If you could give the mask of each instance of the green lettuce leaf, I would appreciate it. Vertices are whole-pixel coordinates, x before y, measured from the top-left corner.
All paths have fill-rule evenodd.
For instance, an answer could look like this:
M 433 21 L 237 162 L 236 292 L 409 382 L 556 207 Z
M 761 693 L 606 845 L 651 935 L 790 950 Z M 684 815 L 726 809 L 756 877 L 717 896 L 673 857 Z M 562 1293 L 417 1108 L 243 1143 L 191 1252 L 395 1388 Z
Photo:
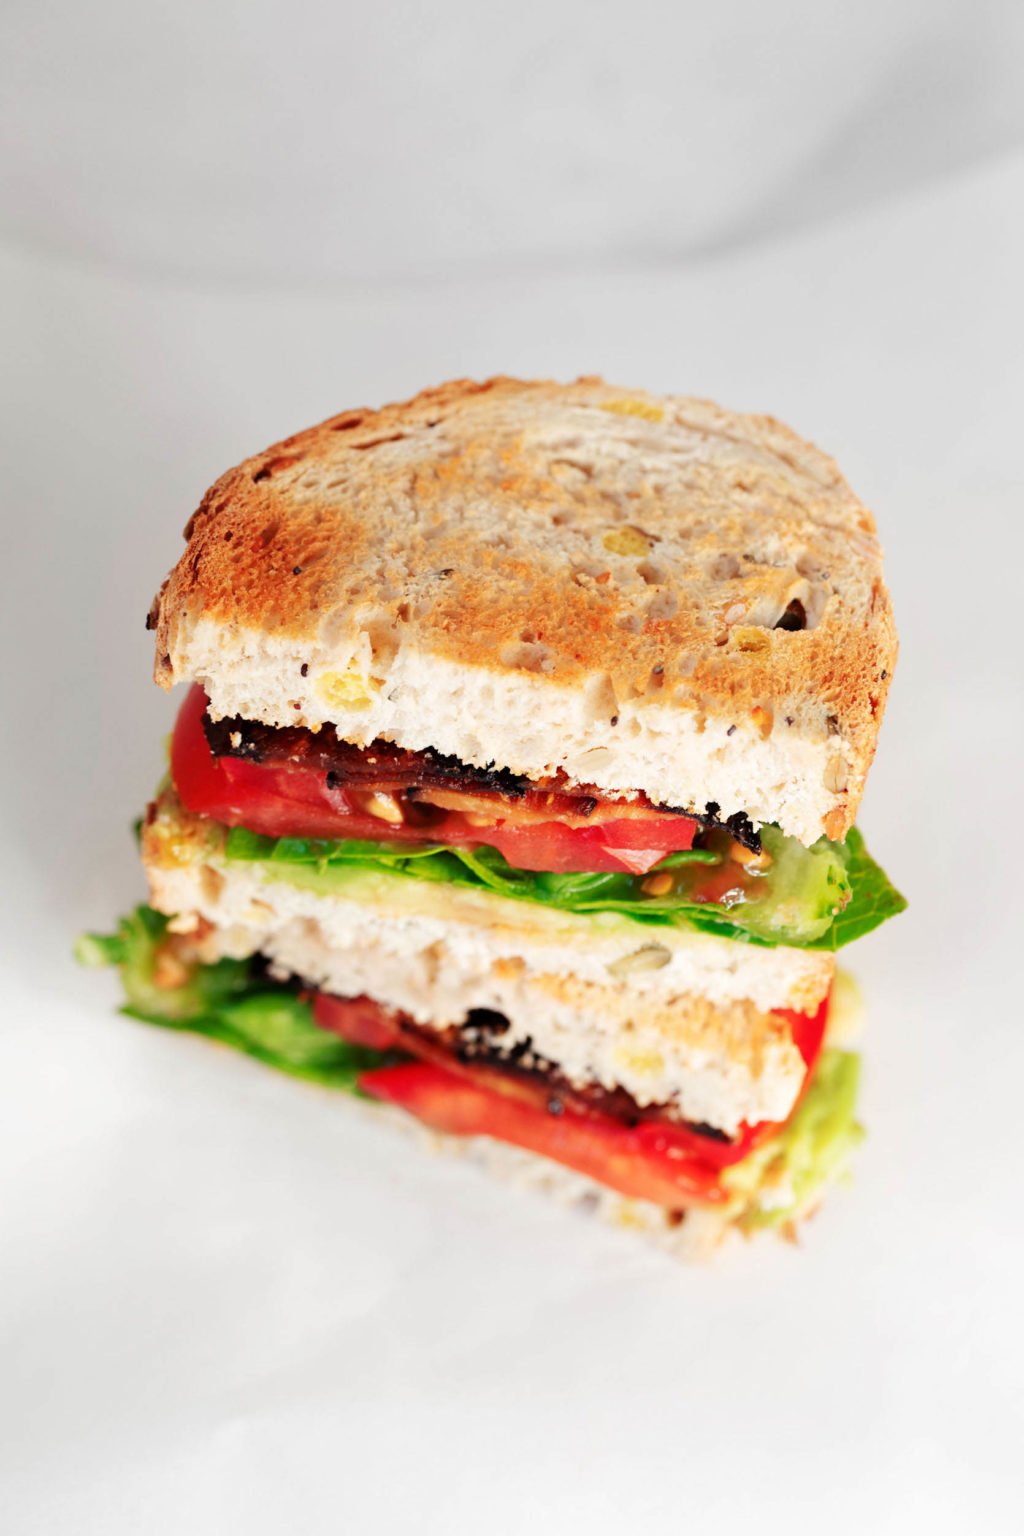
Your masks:
M 723 864 L 723 854 L 697 849 L 669 855 L 656 869 L 674 873 L 673 891 L 657 897 L 644 890 L 645 879 L 623 873 L 554 874 L 516 869 L 495 849 L 482 845 L 472 849 L 426 844 L 265 837 L 242 828 L 229 829 L 224 849 L 227 860 L 261 862 L 270 878 L 285 879 L 323 893 L 341 893 L 355 872 L 379 873 L 476 888 L 578 914 L 611 912 L 651 926 L 680 925 L 754 944 L 836 949 L 869 931 L 906 905 L 866 850 L 860 833 L 853 830 L 844 845 L 821 840 L 809 849 L 770 826 L 761 835 L 772 862 L 764 875 L 742 879 L 742 890 L 723 901 L 706 900 L 700 891 L 712 868 Z
M 381 1053 L 353 1045 L 314 1024 L 310 1003 L 288 987 L 271 982 L 256 972 L 251 961 L 223 959 L 211 965 L 196 964 L 186 968 L 185 979 L 175 987 L 159 986 L 155 978 L 158 957 L 167 937 L 167 917 L 141 905 L 121 921 L 114 935 L 83 934 L 74 950 L 80 962 L 90 966 L 113 965 L 119 968 L 127 1001 L 122 1011 L 132 1018 L 169 1028 L 191 1031 L 230 1046 L 294 1076 L 356 1093 L 358 1075 L 391 1059 Z
M 907 901 L 895 888 L 879 865 L 871 858 L 859 829 L 854 826 L 848 834 L 844 845 L 847 870 L 853 894 L 851 901 L 835 918 L 829 930 L 808 947 L 837 950 L 870 932 L 887 920 L 906 909 Z
M 860 1067 L 859 1057 L 854 1053 L 827 1047 L 821 1054 L 807 1092 L 795 1113 L 780 1132 L 723 1173 L 723 1182 L 735 1195 L 734 1218 L 741 1229 L 752 1230 L 795 1222 L 815 1208 L 825 1188 L 847 1176 L 852 1152 L 865 1135 L 855 1116 Z

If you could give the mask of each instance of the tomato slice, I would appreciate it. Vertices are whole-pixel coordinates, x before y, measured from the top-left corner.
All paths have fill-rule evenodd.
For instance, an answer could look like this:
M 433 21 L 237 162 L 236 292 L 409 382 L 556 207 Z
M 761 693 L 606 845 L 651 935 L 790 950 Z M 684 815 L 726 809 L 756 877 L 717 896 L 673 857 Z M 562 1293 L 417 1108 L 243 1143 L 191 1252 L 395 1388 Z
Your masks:
M 486 1136 L 524 1148 L 579 1172 L 620 1193 L 674 1209 L 696 1204 L 715 1205 L 728 1198 L 714 1171 L 676 1147 L 660 1145 L 606 1117 L 581 1115 L 567 1108 L 557 1115 L 432 1064 L 414 1061 L 365 1073 L 358 1079 L 361 1089 L 375 1098 L 397 1105 L 434 1129 L 456 1136 Z
M 793 1039 L 808 1069 L 807 1074 L 808 1079 L 822 1048 L 828 1019 L 830 994 L 827 994 L 814 1014 L 809 1015 L 786 1009 L 771 1010 L 788 1020 L 790 1025 Z
M 495 846 L 514 867 L 560 873 L 577 871 L 645 874 L 670 852 L 691 848 L 696 824 L 686 818 L 664 816 L 659 819 L 611 819 L 583 827 L 569 827 L 557 822 L 524 825 L 520 827 L 497 824 L 476 833 L 476 840 Z
M 690 849 L 698 825 L 686 816 L 651 811 L 650 815 L 616 816 L 615 804 L 599 807 L 586 827 L 571 827 L 557 821 L 515 824 L 514 811 L 483 826 L 452 809 L 428 826 L 396 825 L 353 808 L 342 788 L 329 788 L 326 773 L 289 761 L 259 763 L 239 757 L 214 757 L 202 728 L 208 700 L 200 685 L 193 686 L 183 703 L 176 722 L 171 751 L 172 777 L 186 810 L 273 837 L 443 843 L 464 848 L 485 844 L 495 848 L 516 868 L 557 873 L 588 872 L 645 873 L 670 852 Z
M 339 1035 L 351 1043 L 384 1052 L 404 1047 L 396 1015 L 368 997 L 343 998 L 320 992 L 313 998 L 313 1011 L 315 1022 L 326 1031 Z
M 505 1125 L 521 1125 L 517 1119 L 509 1120 L 504 1110 L 510 1100 L 543 1119 L 578 1127 L 586 1122 L 599 1128 L 603 1146 L 616 1135 L 626 1138 L 621 1145 L 629 1160 L 648 1155 L 658 1164 L 685 1165 L 689 1178 L 714 1181 L 721 1170 L 737 1162 L 779 1128 L 775 1121 L 742 1126 L 734 1139 L 723 1141 L 686 1125 L 653 1118 L 631 1127 L 600 1111 L 561 1101 L 542 1080 L 512 1075 L 498 1066 L 459 1062 L 441 1042 L 403 1028 L 396 1016 L 365 997 L 350 999 L 320 993 L 313 1003 L 317 1024 L 350 1040 L 380 1050 L 402 1050 L 443 1075 L 412 1095 L 402 1106 L 418 1116 L 420 1103 L 426 1103 L 432 1115 L 443 1114 L 444 1087 L 454 1078 L 488 1096 L 494 1113 L 486 1128 L 452 1134 L 484 1134 L 525 1146 L 529 1143 L 503 1134 Z M 778 1009 L 790 1021 L 793 1037 L 807 1066 L 803 1095 L 822 1045 L 828 1010 L 827 998 L 813 1016 Z M 535 1150 L 559 1160 L 557 1151 L 545 1149 L 562 1145 L 566 1139 L 551 1140 L 531 1121 Z M 384 1068 L 368 1076 L 387 1087 L 387 1073 L 397 1068 Z M 562 1104 L 557 1116 L 549 1109 L 553 1098 Z M 438 1129 L 448 1128 L 429 1117 L 426 1122 Z M 397 1093 L 405 1079 L 396 1079 Z M 576 1161 L 567 1164 L 585 1172 Z M 367 1092 L 375 1091 L 360 1079 Z

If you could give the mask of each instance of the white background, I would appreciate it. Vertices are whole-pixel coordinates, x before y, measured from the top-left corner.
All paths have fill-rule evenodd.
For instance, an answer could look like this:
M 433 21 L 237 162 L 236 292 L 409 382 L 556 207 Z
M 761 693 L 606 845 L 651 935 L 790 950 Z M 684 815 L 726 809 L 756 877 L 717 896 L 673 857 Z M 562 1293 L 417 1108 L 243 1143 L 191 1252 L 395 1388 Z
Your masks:
M 0 23 L 2 522 L 4 992 L 0 1063 L 0 1523 L 5 1533 L 542 1532 L 700 1529 L 714 1532 L 1019 1531 L 1024 1363 L 1021 1104 L 1021 423 L 1024 416 L 1024 26 L 1013 3 L 591 5 L 31 5 L 8 0 Z M 173 707 L 151 684 L 143 615 L 202 490 L 223 468 L 278 436 L 347 406 L 396 398 L 448 376 L 503 371 L 570 377 L 582 371 L 774 412 L 835 453 L 881 523 L 904 648 L 861 825 L 912 907 L 852 953 L 870 1005 L 863 1114 L 870 1130 L 853 1190 L 836 1194 L 797 1249 L 762 1241 L 709 1270 L 679 1268 L 641 1244 L 427 1157 L 334 1099 L 207 1046 L 119 1019 L 112 978 L 77 972 L 67 955 L 76 930 L 106 925 L 142 892 L 127 826 L 154 784 Z

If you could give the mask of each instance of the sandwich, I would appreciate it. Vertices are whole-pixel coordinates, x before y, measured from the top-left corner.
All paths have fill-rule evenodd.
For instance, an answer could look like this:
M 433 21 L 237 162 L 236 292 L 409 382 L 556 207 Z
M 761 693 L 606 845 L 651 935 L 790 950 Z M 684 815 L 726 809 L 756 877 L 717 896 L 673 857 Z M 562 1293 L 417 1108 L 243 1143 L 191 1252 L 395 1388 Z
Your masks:
M 132 1016 L 205 1035 L 355 1100 L 512 1179 L 537 1184 L 688 1253 L 704 1253 L 729 1233 L 774 1229 L 789 1236 L 847 1170 L 857 1139 L 858 1056 L 848 1048 L 836 952 L 904 907 L 854 825 L 892 677 L 897 641 L 874 522 L 829 458 L 772 419 L 580 380 L 568 385 L 500 379 L 449 384 L 379 410 L 350 410 L 255 455 L 217 481 L 185 528 L 186 549 L 149 610 L 158 684 L 186 687 L 173 731 L 168 772 L 139 827 L 149 899 L 109 935 L 80 940 L 82 960 L 119 965 Z

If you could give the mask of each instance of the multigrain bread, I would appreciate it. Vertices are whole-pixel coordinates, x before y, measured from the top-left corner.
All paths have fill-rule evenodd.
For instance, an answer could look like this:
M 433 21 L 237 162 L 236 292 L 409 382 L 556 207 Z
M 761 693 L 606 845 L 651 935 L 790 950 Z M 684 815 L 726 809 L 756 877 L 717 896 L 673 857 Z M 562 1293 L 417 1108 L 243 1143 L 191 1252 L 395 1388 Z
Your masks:
M 777 824 L 805 842 L 843 836 L 853 821 L 875 746 L 897 644 L 874 523 L 829 458 L 768 417 L 734 415 L 706 402 L 615 389 L 593 378 L 568 385 L 497 380 L 453 383 L 381 410 L 347 412 L 253 457 L 217 481 L 186 528 L 187 549 L 153 605 L 158 682 L 202 681 L 216 717 L 238 714 L 274 725 L 336 726 L 343 737 L 363 744 L 380 737 L 537 777 L 563 770 L 572 781 L 615 794 L 647 793 L 654 802 L 702 810 L 707 803 Z

